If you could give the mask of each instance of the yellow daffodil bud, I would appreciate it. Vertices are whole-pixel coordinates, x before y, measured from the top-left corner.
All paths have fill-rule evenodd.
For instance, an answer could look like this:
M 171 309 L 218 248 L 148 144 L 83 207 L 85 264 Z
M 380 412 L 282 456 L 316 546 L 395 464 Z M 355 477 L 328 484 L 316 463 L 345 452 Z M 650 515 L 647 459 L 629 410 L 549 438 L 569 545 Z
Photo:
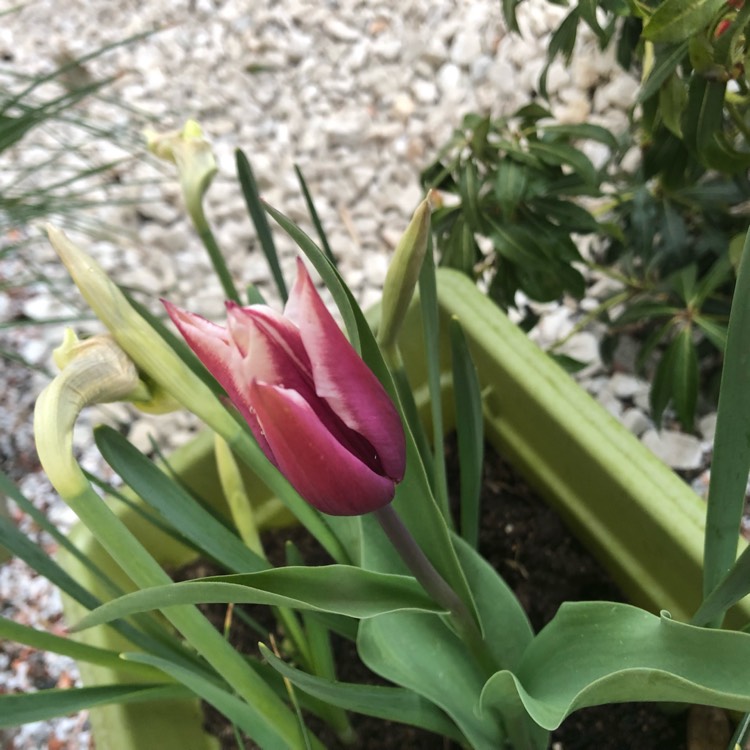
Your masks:
M 187 209 L 194 221 L 198 215 L 202 216 L 201 201 L 213 178 L 217 171 L 217 164 L 209 142 L 205 139 L 200 125 L 195 120 L 188 120 L 182 130 L 160 133 L 150 129 L 145 131 L 148 149 L 157 157 L 176 164 L 183 194 Z

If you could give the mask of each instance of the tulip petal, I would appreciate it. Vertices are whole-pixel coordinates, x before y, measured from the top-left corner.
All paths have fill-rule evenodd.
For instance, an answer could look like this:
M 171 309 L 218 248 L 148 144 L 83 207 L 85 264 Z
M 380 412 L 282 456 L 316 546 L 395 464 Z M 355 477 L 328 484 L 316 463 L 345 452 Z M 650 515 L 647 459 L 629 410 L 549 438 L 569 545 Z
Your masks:
M 359 515 L 378 509 L 392 500 L 395 490 L 394 481 L 377 474 L 339 443 L 318 417 L 310 405 L 296 392 L 276 386 L 253 382 L 250 387 L 250 397 L 274 463 L 305 500 L 323 512 L 333 515 Z
M 302 341 L 310 360 L 317 395 L 328 403 L 341 420 L 350 428 L 365 437 L 376 451 L 384 472 L 389 478 L 397 482 L 402 479 L 405 471 L 405 438 L 399 414 L 380 382 L 354 350 L 327 309 L 316 289 L 302 261 L 298 259 L 298 275 L 285 310 L 285 315 L 299 327 Z
M 244 382 L 243 374 L 244 370 L 242 354 L 233 342 L 227 330 L 223 327 L 213 323 L 198 315 L 182 309 L 166 300 L 162 300 L 168 314 L 188 344 L 208 370 L 224 389 L 233 403 L 245 419 L 264 453 L 269 456 L 269 449 L 248 397 L 248 384 Z

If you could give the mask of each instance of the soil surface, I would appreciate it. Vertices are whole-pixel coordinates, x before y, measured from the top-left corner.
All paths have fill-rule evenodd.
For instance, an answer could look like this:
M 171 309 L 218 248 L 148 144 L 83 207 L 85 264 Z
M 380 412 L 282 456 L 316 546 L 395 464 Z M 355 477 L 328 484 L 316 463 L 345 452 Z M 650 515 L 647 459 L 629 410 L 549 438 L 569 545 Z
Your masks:
M 585 548 L 571 535 L 560 518 L 528 486 L 506 462 L 488 447 L 485 465 L 480 550 L 514 590 L 537 631 L 552 618 L 563 601 L 598 600 L 624 601 L 623 595 Z M 725 748 L 729 738 L 722 744 L 727 727 L 713 731 L 708 745 L 687 745 L 688 711 L 667 713 L 659 705 L 642 703 L 601 706 L 577 711 L 552 735 L 551 746 L 554 750 L 688 750 L 719 750 Z M 458 745 L 426 731 L 353 714 L 350 718 L 359 739 L 347 747 L 363 750 L 458 750 Z M 263 539 L 269 559 L 283 565 L 285 544 L 288 539 L 295 544 L 308 564 L 323 564 L 331 561 L 302 528 L 293 528 Z M 383 680 L 369 671 L 361 662 L 352 643 L 334 635 L 338 680 L 383 685 Z M 267 634 L 261 637 L 235 613 L 231 619 L 230 640 L 240 651 L 257 654 L 257 640 L 270 641 Z M 234 731 L 212 707 L 206 707 L 206 729 L 220 738 L 222 750 L 239 750 Z M 329 750 L 345 748 L 325 725 L 313 716 L 305 722 Z M 455 445 L 448 445 L 449 480 L 452 496 L 457 492 L 458 477 Z M 249 607 L 244 610 L 260 623 L 261 629 L 275 626 L 266 608 Z M 226 607 L 220 604 L 205 608 L 219 629 L 225 627 Z M 181 572 L 184 578 L 213 573 L 201 566 Z M 244 748 L 256 748 L 253 742 L 244 739 Z M 705 719 L 698 719 L 699 729 L 706 726 Z

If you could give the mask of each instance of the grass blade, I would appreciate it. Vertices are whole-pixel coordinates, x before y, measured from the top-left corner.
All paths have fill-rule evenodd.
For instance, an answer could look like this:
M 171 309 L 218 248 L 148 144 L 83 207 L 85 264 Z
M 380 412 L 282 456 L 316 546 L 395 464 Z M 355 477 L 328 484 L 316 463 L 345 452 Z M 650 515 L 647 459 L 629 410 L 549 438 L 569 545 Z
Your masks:
M 337 263 L 329 244 L 324 230 L 305 179 L 299 166 L 295 164 L 294 169 L 298 179 L 310 216 L 319 238 L 323 250 L 331 263 L 336 267 Z

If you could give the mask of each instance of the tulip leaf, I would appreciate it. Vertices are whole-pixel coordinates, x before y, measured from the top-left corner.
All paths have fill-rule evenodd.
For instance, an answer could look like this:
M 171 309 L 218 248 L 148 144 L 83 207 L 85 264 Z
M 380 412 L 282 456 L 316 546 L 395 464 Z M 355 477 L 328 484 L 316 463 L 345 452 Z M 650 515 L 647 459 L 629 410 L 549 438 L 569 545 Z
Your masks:
M 464 734 L 474 750 L 494 750 L 504 746 L 505 735 L 492 710 L 478 715 L 479 698 L 484 681 L 481 671 L 467 655 L 466 648 L 440 618 L 433 615 L 412 613 L 396 613 L 378 616 L 360 623 L 357 645 L 361 658 L 371 670 L 383 677 L 426 698 L 447 713 Z
M 108 602 L 87 615 L 77 624 L 76 631 L 136 613 L 187 604 L 210 603 L 236 603 L 261 604 L 319 611 L 361 618 L 369 618 L 384 613 L 406 610 L 442 611 L 424 592 L 412 577 L 374 572 L 347 565 L 331 565 L 311 567 L 287 567 L 252 573 L 218 576 L 147 588 Z
M 36 692 L 0 695 L 0 727 L 15 727 L 25 723 L 48 720 L 55 717 L 64 716 L 89 708 L 116 703 L 150 702 L 192 697 L 190 692 L 180 685 L 156 686 L 149 684 L 107 685 L 81 688 L 40 690 Z
M 563 604 L 555 617 L 539 634 L 526 651 L 516 672 L 502 671 L 490 677 L 482 692 L 481 707 L 514 710 L 519 702 L 538 725 L 550 730 L 557 728 L 569 714 L 580 708 L 608 703 L 635 701 L 658 701 L 700 703 L 744 712 L 750 709 L 750 686 L 747 679 L 747 666 L 750 662 L 750 634 L 701 628 L 673 621 L 665 612 L 659 617 L 627 604 L 604 602 L 576 602 Z
M 261 644 L 261 653 L 270 665 L 302 691 L 329 704 L 357 713 L 416 726 L 460 742 L 464 739 L 453 722 L 436 706 L 415 692 L 403 688 L 340 682 L 326 679 L 306 673 L 289 665 Z
M 454 395 L 456 406 L 456 427 L 457 431 L 460 474 L 460 508 L 461 536 L 473 547 L 477 548 L 479 533 L 480 497 L 484 456 L 484 438 L 482 405 L 479 379 L 461 325 L 457 318 L 452 318 L 450 326 Z
M 720 388 L 706 521 L 704 576 L 704 597 L 711 593 L 734 564 L 737 552 L 738 531 L 743 508 L 750 456 L 750 348 L 747 343 L 750 332 L 750 232 L 744 246 L 731 308 Z
M 706 626 L 716 619 L 721 618 L 728 609 L 750 593 L 750 546 L 743 551 L 743 552 L 727 574 L 712 592 L 705 599 L 691 621 L 693 625 Z

